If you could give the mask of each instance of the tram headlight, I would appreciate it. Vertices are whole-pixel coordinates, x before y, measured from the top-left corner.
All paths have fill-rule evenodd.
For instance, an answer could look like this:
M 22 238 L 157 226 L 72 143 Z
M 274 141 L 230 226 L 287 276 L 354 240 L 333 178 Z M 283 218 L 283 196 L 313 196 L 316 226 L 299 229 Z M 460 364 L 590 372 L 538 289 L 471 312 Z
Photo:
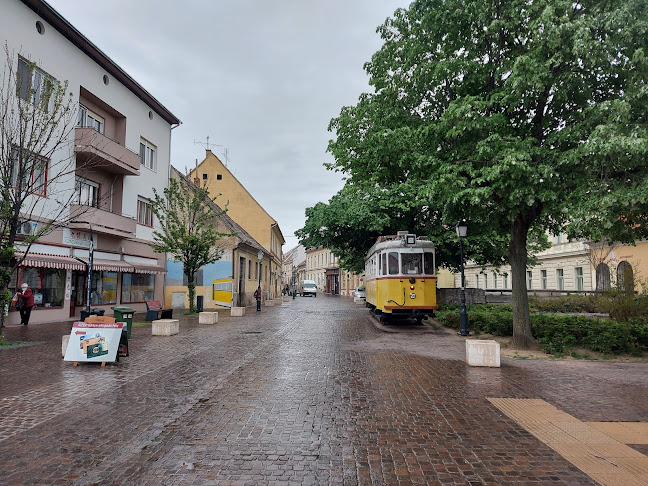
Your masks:
M 410 287 L 410 290 L 414 290 L 415 288 L 414 284 L 413 286 L 412 284 Z

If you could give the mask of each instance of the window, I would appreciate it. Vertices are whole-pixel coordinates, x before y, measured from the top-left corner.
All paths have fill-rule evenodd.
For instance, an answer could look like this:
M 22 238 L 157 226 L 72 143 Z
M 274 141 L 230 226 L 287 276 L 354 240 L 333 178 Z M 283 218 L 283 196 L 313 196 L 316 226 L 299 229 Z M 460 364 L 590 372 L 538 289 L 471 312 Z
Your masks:
M 252 260 L 248 260 L 248 280 L 251 280 L 252 276 Z
M 532 271 L 527 271 L 527 289 L 531 289 L 534 287 L 532 286 L 533 278 Z
M 503 276 L 503 288 L 506 289 L 509 287 L 508 280 L 508 274 L 505 273 Z
M 27 150 L 21 150 L 16 146 L 12 146 L 11 151 L 11 155 L 12 163 L 10 167 L 9 179 L 13 187 L 17 186 L 20 180 L 21 191 L 28 192 L 38 195 L 46 195 L 46 189 L 48 166 L 48 159 L 42 157 Z
M 545 290 L 548 289 L 548 283 L 547 274 L 547 270 L 541 270 L 541 288 Z
M 480 282 L 479 275 L 476 275 L 476 286 L 475 286 L 476 288 L 480 288 Z
M 389 274 L 391 275 L 395 275 L 399 273 L 399 264 L 398 253 L 396 252 L 389 252 L 388 255 L 388 264 Z
M 258 282 L 259 276 L 259 262 L 255 262 L 255 280 L 257 280 Z
M 153 226 L 153 215 L 150 204 L 148 201 L 142 199 L 138 199 L 138 218 L 137 222 L 139 224 L 151 227 Z
M 103 134 L 105 129 L 105 119 L 102 117 L 92 112 L 82 105 L 79 105 L 78 117 L 78 121 L 77 125 L 80 127 L 92 128 L 99 132 Z
M 19 98 L 32 103 L 38 106 L 45 111 L 50 111 L 51 97 L 57 82 L 54 78 L 23 58 L 19 57 L 18 61 L 17 80 L 17 93 Z
M 116 303 L 117 291 L 117 272 L 109 272 L 104 271 L 100 272 L 93 272 L 92 275 L 91 298 L 90 304 L 107 304 Z
M 488 278 L 487 274 L 484 274 L 484 289 L 487 289 L 488 287 Z
M 557 289 L 560 290 L 564 290 L 564 276 L 563 269 L 557 269 L 556 271 L 557 285 Z
M 22 269 L 21 283 L 26 282 L 33 292 L 35 307 L 59 307 L 63 306 L 65 290 L 65 284 L 66 270 L 45 268 L 26 267 Z M 8 289 L 13 293 L 17 290 L 16 279 L 16 273 L 14 272 Z
M 424 259 L 424 273 L 427 275 L 435 275 L 434 254 L 430 252 L 426 252 L 423 257 Z
M 98 207 L 99 191 L 99 186 L 97 183 L 78 177 L 77 176 L 76 181 L 77 200 L 78 204 L 87 206 Z
M 559 234 L 555 235 L 555 240 L 556 244 L 562 244 L 564 241 L 564 234 L 562 233 L 557 233 Z
M 222 180 L 222 174 L 217 174 L 217 180 Z
M 423 274 L 422 259 L 422 253 L 401 253 L 402 265 L 402 274 Z
M 584 289 L 584 285 L 583 268 L 581 267 L 576 267 L 575 269 L 576 283 L 576 290 L 581 291 L 585 290 Z
M 617 286 L 620 291 L 628 293 L 634 293 L 634 280 L 633 269 L 627 260 L 625 260 L 620 262 L 617 268 Z
M 496 289 L 497 289 L 498 284 L 497 281 L 497 275 L 494 271 L 493 273 L 493 288 Z
M 155 275 L 151 274 L 125 273 L 122 276 L 122 292 L 121 303 L 128 303 L 142 302 L 154 300 L 155 280 Z
M 157 147 L 145 139 L 141 138 L 140 143 L 140 153 L 141 165 L 147 168 L 152 170 L 156 170 L 156 157 Z

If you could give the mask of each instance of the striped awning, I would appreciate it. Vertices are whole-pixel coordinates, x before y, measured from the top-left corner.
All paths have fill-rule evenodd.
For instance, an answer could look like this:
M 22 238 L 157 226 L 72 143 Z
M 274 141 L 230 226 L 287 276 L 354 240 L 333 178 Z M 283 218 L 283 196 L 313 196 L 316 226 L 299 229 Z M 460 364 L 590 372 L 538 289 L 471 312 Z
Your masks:
M 93 258 L 93 271 L 100 271 L 123 272 L 130 273 L 134 271 L 133 267 L 129 263 L 119 260 L 111 260 L 105 259 Z M 78 259 L 86 265 L 88 264 L 89 257 L 78 257 Z
M 52 268 L 72 270 L 85 270 L 85 265 L 74 258 L 69 256 L 35 253 L 29 252 L 21 264 L 22 266 L 31 267 L 37 267 Z M 24 252 L 17 252 L 15 256 L 19 260 L 25 255 Z
M 131 262 L 127 262 L 134 268 L 134 273 L 151 274 L 166 274 L 167 270 L 162 266 L 151 264 Z

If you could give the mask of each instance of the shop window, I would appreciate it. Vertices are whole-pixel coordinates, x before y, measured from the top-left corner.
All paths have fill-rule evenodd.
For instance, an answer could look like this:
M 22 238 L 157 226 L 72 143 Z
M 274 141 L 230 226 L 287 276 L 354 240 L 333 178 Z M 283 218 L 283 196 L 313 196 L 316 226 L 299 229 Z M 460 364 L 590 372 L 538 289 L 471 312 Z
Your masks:
M 92 273 L 92 282 L 90 298 L 90 305 L 101 304 L 112 304 L 117 302 L 117 272 L 111 272 L 101 271 Z
M 125 273 L 122 276 L 122 292 L 121 303 L 132 303 L 149 301 L 154 300 L 155 282 L 155 275 L 151 274 Z
M 63 306 L 65 290 L 65 283 L 66 271 L 62 269 L 54 269 L 44 268 L 26 267 L 21 270 L 20 283 L 17 285 L 16 273 L 12 277 L 9 289 L 13 295 L 22 283 L 27 283 L 33 292 L 35 307 L 59 307 Z

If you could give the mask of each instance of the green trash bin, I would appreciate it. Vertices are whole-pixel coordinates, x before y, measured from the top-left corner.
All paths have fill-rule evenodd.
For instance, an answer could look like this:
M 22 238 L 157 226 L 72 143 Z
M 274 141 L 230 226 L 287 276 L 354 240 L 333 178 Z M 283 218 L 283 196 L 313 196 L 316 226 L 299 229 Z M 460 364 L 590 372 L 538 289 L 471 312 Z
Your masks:
M 127 336 L 129 340 L 131 337 L 132 327 L 132 323 L 135 310 L 129 307 L 120 306 L 110 307 L 114 312 L 114 316 L 117 322 L 125 322 L 127 325 Z

